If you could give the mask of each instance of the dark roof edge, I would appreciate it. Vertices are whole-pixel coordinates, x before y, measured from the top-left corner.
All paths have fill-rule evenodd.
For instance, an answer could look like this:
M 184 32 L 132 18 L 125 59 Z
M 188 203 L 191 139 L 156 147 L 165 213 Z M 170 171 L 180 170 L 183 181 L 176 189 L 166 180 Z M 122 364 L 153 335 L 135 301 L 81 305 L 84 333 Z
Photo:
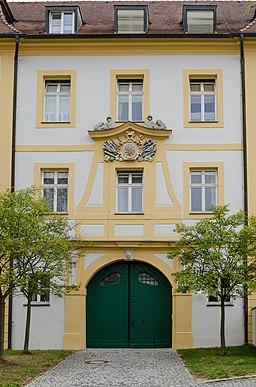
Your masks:
M 15 20 L 12 13 L 10 8 L 6 0 L 0 0 L 0 3 L 2 7 L 2 9 L 8 23 L 13 23 Z
M 138 34 L 65 34 L 47 34 L 33 35 L 21 33 L 17 33 L 9 34 L 0 33 L 0 38 L 16 38 L 17 35 L 22 38 L 27 39 L 53 39 L 51 40 L 60 39 L 96 39 L 123 39 L 121 38 L 130 39 L 134 39 L 167 38 L 176 38 L 187 39 L 185 38 L 194 39 L 206 38 L 213 39 L 225 39 L 238 37 L 242 36 L 247 37 L 256 37 L 256 32 L 235 32 L 237 33 L 221 34 L 167 34 L 144 34 L 146 35 Z

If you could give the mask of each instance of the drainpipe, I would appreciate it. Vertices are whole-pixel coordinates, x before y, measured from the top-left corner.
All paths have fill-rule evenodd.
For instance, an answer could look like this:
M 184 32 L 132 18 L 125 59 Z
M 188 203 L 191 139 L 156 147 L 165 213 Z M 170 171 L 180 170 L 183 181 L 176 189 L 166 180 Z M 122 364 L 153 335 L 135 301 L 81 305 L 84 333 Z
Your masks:
M 20 39 L 19 35 L 15 35 L 15 46 L 14 67 L 14 71 L 13 94 L 13 102 L 12 125 L 12 146 L 11 169 L 11 192 L 14 192 L 15 188 L 15 156 L 16 134 L 16 121 L 17 99 L 17 81 L 18 65 L 18 61 L 19 47 Z M 13 296 L 11 291 L 9 296 L 8 317 L 8 349 L 11 349 L 12 345 L 12 328 L 13 306 Z M 13 262 L 11 258 L 10 265 L 13 266 Z
M 243 144 L 243 164 L 244 186 L 244 202 L 245 222 L 246 226 L 248 223 L 248 186 L 247 163 L 247 141 L 246 118 L 246 107 L 245 84 L 245 74 L 244 51 L 244 35 L 240 33 L 240 63 L 241 77 L 242 99 L 242 122 Z M 244 310 L 244 344 L 248 346 L 248 301 L 247 288 L 245 288 L 246 293 L 245 293 L 243 306 Z M 246 261 L 247 264 L 247 257 L 245 257 Z

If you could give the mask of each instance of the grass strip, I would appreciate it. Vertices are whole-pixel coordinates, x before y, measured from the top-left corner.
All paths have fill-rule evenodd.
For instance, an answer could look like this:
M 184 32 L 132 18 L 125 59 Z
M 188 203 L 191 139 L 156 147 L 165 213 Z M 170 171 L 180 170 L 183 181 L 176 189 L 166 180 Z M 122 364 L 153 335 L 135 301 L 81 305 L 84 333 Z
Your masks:
M 210 379 L 227 378 L 237 376 L 242 376 L 256 374 L 256 347 L 252 346 L 241 346 L 237 347 L 227 347 L 227 355 L 220 355 L 220 348 L 202 348 L 178 350 L 179 354 L 190 371 L 196 378 Z

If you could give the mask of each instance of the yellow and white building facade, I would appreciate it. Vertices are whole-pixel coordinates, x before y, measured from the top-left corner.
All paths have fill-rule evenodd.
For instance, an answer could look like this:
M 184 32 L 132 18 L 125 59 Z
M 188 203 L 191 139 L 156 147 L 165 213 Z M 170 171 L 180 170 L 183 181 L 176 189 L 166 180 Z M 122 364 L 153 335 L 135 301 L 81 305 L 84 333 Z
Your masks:
M 176 287 L 172 274 L 181 269 L 178 259 L 168 260 L 167 255 L 179 238 L 174 228 L 182 222 L 189 225 L 209 215 L 209 205 L 229 204 L 232 213 L 244 208 L 244 152 L 241 71 L 241 43 L 238 36 L 213 36 L 190 32 L 181 39 L 178 31 L 171 36 L 156 34 L 146 38 L 146 31 L 124 33 L 116 20 L 113 25 L 121 30 L 96 36 L 92 33 L 68 36 L 70 26 L 65 18 L 72 15 L 72 28 L 90 24 L 81 1 L 79 15 L 76 7 L 62 8 L 47 2 L 48 37 L 20 31 L 17 73 L 17 107 L 15 113 L 15 190 L 39 184 L 54 212 L 60 213 L 76 225 L 76 237 L 85 242 L 85 248 L 77 252 L 70 268 L 70 283 L 80 285 L 79 290 L 59 298 L 52 295 L 45 298 L 36 295 L 33 302 L 31 336 L 31 349 L 76 349 L 101 346 L 138 347 L 162 346 L 180 348 L 215 346 L 219 345 L 220 304 L 204 294 L 180 294 L 175 291 Z M 0 108 L 3 113 L 0 120 L 1 148 L 1 188 L 11 185 L 11 145 L 13 126 L 13 89 L 15 40 L 10 38 L 12 43 L 0 39 Z M 245 59 L 247 119 L 249 210 L 254 214 L 254 130 L 255 56 L 254 41 L 252 37 L 245 45 Z M 244 340 L 244 322 L 243 299 L 231 299 L 226 306 L 227 345 L 242 345 Z M 25 301 L 22 297 L 14 297 L 12 315 L 12 346 L 16 349 L 22 348 L 26 310 Z M 130 9 L 144 12 L 153 25 L 153 9 L 148 4 Z M 129 6 L 115 9 L 116 3 L 109 2 L 115 12 L 130 11 Z M 18 14 L 19 4 L 10 6 L 16 20 Z M 253 297 L 249 302 L 249 312 L 256 302 Z M 189 28 L 189 16 L 184 27 Z M 57 29 L 66 27 L 67 31 Z

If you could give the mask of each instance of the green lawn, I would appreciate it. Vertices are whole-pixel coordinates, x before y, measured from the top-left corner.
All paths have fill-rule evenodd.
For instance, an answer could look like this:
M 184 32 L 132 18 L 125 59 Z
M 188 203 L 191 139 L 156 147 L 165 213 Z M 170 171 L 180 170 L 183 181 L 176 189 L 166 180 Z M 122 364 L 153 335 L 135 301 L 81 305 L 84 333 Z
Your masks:
M 31 354 L 27 355 L 22 354 L 22 351 L 11 351 L 9 350 L 4 352 L 5 358 L 5 362 L 0 363 L 0 387 L 17 387 L 23 386 L 27 383 L 33 378 L 50 367 L 56 364 L 72 353 L 74 351 L 61 350 L 35 351 L 31 351 Z
M 190 349 L 178 350 L 179 354 L 191 372 L 196 377 L 206 379 L 225 378 L 229 377 L 256 374 L 256 347 L 250 346 L 242 346 L 238 347 L 231 347 L 227 348 L 227 355 L 221 357 L 219 348 L 208 348 Z

